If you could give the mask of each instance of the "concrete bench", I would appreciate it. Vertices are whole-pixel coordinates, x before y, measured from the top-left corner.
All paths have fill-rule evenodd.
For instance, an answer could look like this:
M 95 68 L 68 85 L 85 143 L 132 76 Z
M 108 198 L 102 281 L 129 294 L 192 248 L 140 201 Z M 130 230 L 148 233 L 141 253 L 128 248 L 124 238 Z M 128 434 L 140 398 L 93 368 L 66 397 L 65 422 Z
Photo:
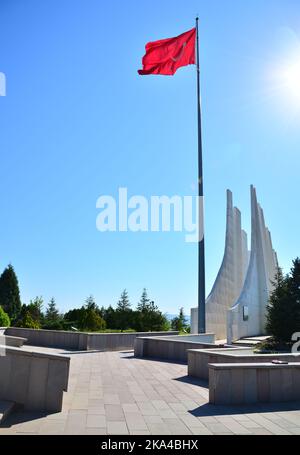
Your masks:
M 158 337 L 140 337 L 135 340 L 134 353 L 136 357 L 143 357 L 164 359 L 168 361 L 172 361 L 187 362 L 187 350 L 194 348 L 211 349 L 216 348 L 214 334 L 202 334 L 204 335 L 190 336 L 180 336 Z
M 215 349 L 208 350 L 206 349 L 192 349 L 188 351 L 188 375 L 204 380 L 208 380 L 209 372 L 208 364 L 225 363 L 265 363 L 272 362 L 272 360 L 279 360 L 291 362 L 300 362 L 300 354 L 294 354 L 290 353 L 282 354 L 254 354 L 249 347 L 239 347 L 235 348 Z
M 67 391 L 69 374 L 70 357 L 55 355 L 44 353 L 32 352 L 28 350 L 4 346 L 0 346 L 0 373 L 0 400 L 11 401 L 23 406 L 26 410 L 58 412 L 62 410 L 63 392 Z
M 15 347 L 19 348 L 23 346 L 27 341 L 27 339 L 22 337 L 9 336 L 0 334 L 0 344 L 3 345 L 10 347 Z
M 219 364 L 209 364 L 209 403 L 217 405 L 239 405 L 260 403 L 287 402 L 300 400 L 300 363 L 293 363 L 277 365 L 270 363 L 246 363 L 242 364 L 232 363 Z

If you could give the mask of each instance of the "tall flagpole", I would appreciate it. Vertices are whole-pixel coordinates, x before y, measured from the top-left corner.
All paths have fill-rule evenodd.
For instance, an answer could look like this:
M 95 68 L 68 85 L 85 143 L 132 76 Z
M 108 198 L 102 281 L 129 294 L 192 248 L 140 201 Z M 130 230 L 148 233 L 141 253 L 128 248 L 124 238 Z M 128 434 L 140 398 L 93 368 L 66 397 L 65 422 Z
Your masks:
M 204 221 L 203 198 L 204 194 L 203 189 L 203 170 L 202 147 L 202 136 L 201 113 L 201 104 L 200 81 L 199 43 L 199 29 L 198 25 L 199 19 L 197 16 L 196 21 L 196 32 L 197 74 L 197 99 L 198 121 L 198 194 L 200 203 L 199 204 L 199 233 L 200 233 L 198 245 L 198 333 L 206 333 L 206 322 L 205 299 L 205 252 L 204 229 Z

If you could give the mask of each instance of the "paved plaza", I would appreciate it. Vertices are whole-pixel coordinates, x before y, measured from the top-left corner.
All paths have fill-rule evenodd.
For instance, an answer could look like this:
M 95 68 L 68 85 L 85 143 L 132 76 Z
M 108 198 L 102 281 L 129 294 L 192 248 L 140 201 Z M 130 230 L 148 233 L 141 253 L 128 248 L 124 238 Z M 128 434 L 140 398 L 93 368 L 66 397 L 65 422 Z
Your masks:
M 293 403 L 240 407 L 215 406 L 208 404 L 208 391 L 207 384 L 187 377 L 187 365 L 135 358 L 132 352 L 68 352 L 56 349 L 29 347 L 36 351 L 44 351 L 69 355 L 71 359 L 69 390 L 64 396 L 63 412 L 54 414 L 48 414 L 18 411 L 11 415 L 0 428 L 0 435 L 9 434 L 80 434 L 112 435 L 116 434 L 169 435 L 194 435 L 251 434 L 256 435 L 283 434 L 300 434 L 300 403 Z

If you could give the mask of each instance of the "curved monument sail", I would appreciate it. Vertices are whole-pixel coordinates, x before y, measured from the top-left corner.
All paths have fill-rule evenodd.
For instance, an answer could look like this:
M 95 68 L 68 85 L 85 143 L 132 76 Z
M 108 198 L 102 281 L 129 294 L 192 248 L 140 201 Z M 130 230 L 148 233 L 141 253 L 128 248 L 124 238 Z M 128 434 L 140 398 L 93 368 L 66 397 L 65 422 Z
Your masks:
M 273 248 L 270 232 L 266 227 L 262 207 L 258 204 L 255 187 L 251 186 L 251 253 L 249 265 L 243 288 L 239 297 L 233 307 L 228 310 L 227 319 L 227 340 L 229 343 L 243 337 L 261 335 L 265 334 L 266 315 L 266 311 L 269 295 L 273 287 L 272 282 L 275 276 L 278 266 L 277 255 Z

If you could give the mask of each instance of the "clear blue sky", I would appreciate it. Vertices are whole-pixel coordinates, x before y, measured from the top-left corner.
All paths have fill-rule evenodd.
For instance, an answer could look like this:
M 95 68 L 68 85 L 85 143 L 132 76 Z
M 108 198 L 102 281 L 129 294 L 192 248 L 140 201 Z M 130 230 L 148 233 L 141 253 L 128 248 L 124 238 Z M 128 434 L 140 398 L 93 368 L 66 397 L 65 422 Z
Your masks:
M 88 294 L 93 294 L 99 305 L 115 304 L 123 288 L 128 289 L 132 304 L 136 303 L 144 286 L 162 310 L 174 313 L 183 305 L 187 312 L 197 299 L 197 249 L 195 244 L 186 244 L 182 233 L 101 233 L 96 230 L 96 199 L 103 194 L 116 194 L 119 186 L 127 186 L 130 195 L 193 195 L 197 176 L 196 161 L 196 104 L 195 67 L 181 68 L 174 77 L 141 77 L 137 75 L 146 42 L 177 35 L 193 27 L 196 13 L 200 18 L 206 224 L 207 292 L 211 288 L 223 255 L 225 222 L 225 189 L 232 188 L 236 204 L 242 210 L 244 226 L 250 235 L 249 184 L 256 186 L 281 264 L 287 272 L 292 259 L 300 254 L 299 215 L 300 121 L 300 98 L 295 87 L 279 87 L 277 78 L 279 70 L 300 58 L 300 0 L 204 0 L 200 1 L 74 0 L 0 0 L 0 70 L 7 76 L 7 97 L 0 97 L 0 211 L 0 270 L 10 262 L 14 265 L 19 279 L 23 303 L 41 294 L 47 302 L 54 295 L 61 310 L 81 305 Z

